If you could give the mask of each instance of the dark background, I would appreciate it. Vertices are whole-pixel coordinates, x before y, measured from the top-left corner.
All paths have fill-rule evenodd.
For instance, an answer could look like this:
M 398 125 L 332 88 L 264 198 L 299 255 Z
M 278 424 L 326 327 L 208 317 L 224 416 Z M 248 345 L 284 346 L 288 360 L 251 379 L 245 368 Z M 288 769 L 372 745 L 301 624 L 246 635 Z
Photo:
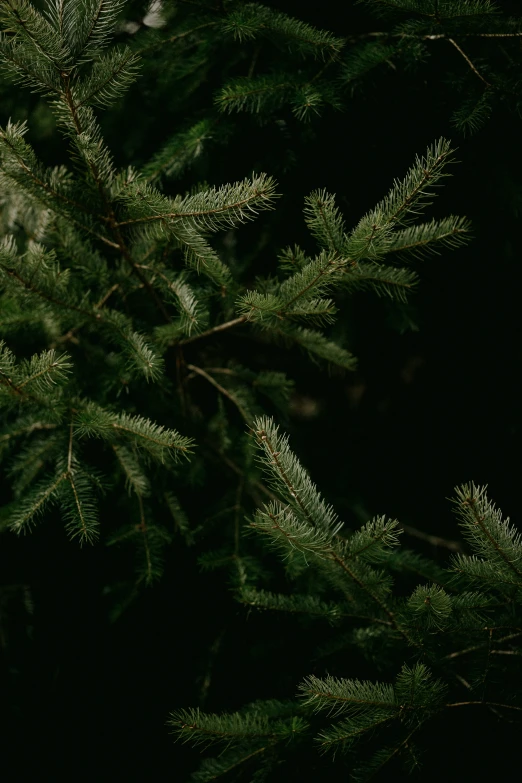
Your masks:
M 244 143 L 231 154 L 220 149 L 181 185 L 189 185 L 200 176 L 213 184 L 242 178 L 267 159 L 269 145 L 281 194 L 276 217 L 266 224 L 271 234 L 265 256 L 294 241 L 313 250 L 302 216 L 303 198 L 318 186 L 335 194 L 351 227 L 410 165 L 414 156 L 440 136 L 451 138 L 458 149 L 452 173 L 430 214 L 465 214 L 472 220 L 474 239 L 468 247 L 418 263 L 421 284 L 410 311 L 419 331 L 402 331 L 400 307 L 364 294 L 351 299 L 345 326 L 361 368 L 354 376 L 330 377 L 295 354 L 285 359 L 287 373 L 296 379 L 296 396 L 289 428 L 292 444 L 322 491 L 343 517 L 353 524 L 381 512 L 424 531 L 451 538 L 459 537 L 448 499 L 456 485 L 469 480 L 488 485 L 490 497 L 517 520 L 520 461 L 520 214 L 522 210 L 520 118 L 500 106 L 482 132 L 468 139 L 458 135 L 450 120 L 452 102 L 459 104 L 445 80 L 445 68 L 457 55 L 443 44 L 415 75 L 392 72 L 349 102 L 343 114 L 332 112 L 305 129 L 285 116 L 298 165 L 283 172 L 284 147 L 274 127 L 260 127 L 249 117 L 237 116 Z M 59 526 L 46 524 L 24 539 L 2 540 L 1 582 L 30 584 L 35 612 L 26 614 L 22 603 L 4 618 L 5 635 L 2 698 L 8 727 L 3 736 L 6 781 L 23 774 L 70 775 L 77 779 L 186 779 L 198 753 L 173 743 L 165 724 L 170 709 L 197 703 L 205 674 L 211 676 L 204 709 L 232 710 L 252 698 L 294 695 L 296 683 L 310 671 L 308 647 L 294 626 L 245 612 L 234 603 L 220 574 L 201 575 L 193 553 L 180 544 L 169 553 L 164 581 L 144 593 L 115 624 L 110 624 L 102 589 L 119 561 L 101 547 L 80 550 L 66 540 Z M 449 743 L 443 750 L 425 737 L 428 754 L 423 779 L 469 779 L 489 764 L 500 775 L 510 773 L 502 749 L 513 741 L 513 727 L 500 728 L 488 717 L 489 748 L 475 742 L 475 724 L 465 714 L 444 729 Z M 359 6 L 329 1 L 318 3 L 268 3 L 342 36 L 383 26 Z M 145 160 L 176 125 L 176 107 L 162 106 L 165 123 L 156 121 L 154 134 L 137 113 L 133 139 L 142 139 L 137 156 Z M 128 162 L 120 116 L 115 111 L 104 119 L 106 135 L 119 163 Z M 39 99 L 21 92 L 14 110 L 11 92 L 1 123 L 15 110 L 48 121 Z M 60 141 L 36 130 L 32 140 L 46 162 L 54 163 L 66 156 Z M 209 100 L 222 76 L 212 72 L 198 100 Z M 127 98 L 131 107 L 147 101 L 138 81 Z M 313 400 L 316 414 L 303 416 L 303 398 Z M 421 546 L 421 550 L 443 561 L 447 554 Z M 347 774 L 341 763 L 334 779 L 345 780 Z M 518 4 L 504 4 L 507 12 L 518 12 Z M 347 663 L 338 676 L 350 675 Z M 469 768 L 469 750 L 477 766 Z

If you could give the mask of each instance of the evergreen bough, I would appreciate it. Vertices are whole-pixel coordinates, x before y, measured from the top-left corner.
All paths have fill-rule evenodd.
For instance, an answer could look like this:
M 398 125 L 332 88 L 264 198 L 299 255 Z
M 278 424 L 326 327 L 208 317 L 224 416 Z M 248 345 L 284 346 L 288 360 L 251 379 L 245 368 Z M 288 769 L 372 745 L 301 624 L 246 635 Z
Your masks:
M 21 533 L 29 530 L 44 513 L 58 507 L 69 535 L 82 543 L 95 541 L 99 534 L 99 492 L 127 487 L 127 524 L 115 530 L 104 524 L 108 542 L 136 541 L 138 579 L 149 585 L 161 572 L 161 550 L 172 539 L 165 522 L 172 512 L 179 529 L 190 535 L 174 489 L 195 474 L 183 467 L 200 445 L 192 421 L 201 415 L 190 397 L 195 378 L 211 386 L 219 402 L 211 424 L 218 453 L 247 448 L 241 425 L 263 411 L 262 398 L 284 407 L 292 385 L 284 373 L 241 366 L 223 347 L 210 365 L 205 345 L 228 330 L 243 328 L 252 339 L 297 346 L 316 361 L 348 371 L 356 367 L 354 355 L 327 334 L 346 292 L 367 288 L 403 302 L 416 285 L 417 274 L 403 263 L 425 254 L 459 246 L 469 239 L 469 221 L 455 216 L 421 223 L 420 215 L 431 202 L 453 156 L 449 141 L 440 139 L 392 187 L 388 195 L 349 232 L 332 194 L 316 190 L 305 200 L 305 220 L 320 249 L 312 258 L 297 246 L 281 251 L 277 275 L 250 280 L 222 260 L 209 240 L 216 232 L 233 229 L 274 207 L 277 186 L 270 176 L 259 172 L 239 182 L 213 187 L 201 186 L 186 194 L 170 196 L 157 189 L 142 172 L 133 168 L 118 169 L 104 141 L 94 107 L 110 105 L 135 78 L 140 63 L 125 47 L 106 49 L 123 4 L 99 2 L 56 2 L 41 15 L 27 0 L 8 0 L 1 5 L 5 70 L 16 78 L 25 73 L 31 87 L 44 93 L 69 146 L 72 168 L 44 166 L 25 139 L 27 124 L 10 122 L 0 133 L 0 179 L 4 212 L 0 265 L 2 287 L 0 381 L 3 416 L 0 443 L 11 481 L 13 499 L 1 508 L 1 527 Z M 161 420 L 152 419 L 150 410 L 161 410 Z M 104 476 L 94 467 L 102 459 Z
M 379 515 L 355 531 L 347 531 L 332 507 L 326 503 L 272 418 L 256 418 L 251 431 L 269 490 L 275 497 L 257 510 L 248 527 L 283 555 L 288 582 L 296 584 L 294 591 L 276 594 L 253 584 L 247 569 L 238 569 L 234 580 L 236 599 L 247 607 L 301 617 L 331 626 L 328 645 L 322 641 L 313 658 L 325 668 L 333 653 L 342 653 L 345 662 L 359 655 L 387 679 L 374 681 L 334 675 L 308 675 L 297 687 L 297 700 L 258 700 L 233 713 L 213 714 L 197 709 L 177 709 L 168 720 L 179 740 L 222 749 L 219 755 L 206 757 L 190 779 L 202 783 L 227 774 L 226 780 L 266 779 L 273 766 L 294 757 L 313 741 L 318 754 L 348 757 L 350 781 L 368 781 L 381 771 L 386 775 L 388 762 L 400 760 L 406 771 L 421 769 L 422 746 L 415 741 L 432 719 L 446 710 L 471 707 L 491 711 L 499 720 L 519 720 L 522 707 L 514 682 L 519 686 L 522 586 L 522 537 L 487 497 L 486 488 L 470 483 L 456 488 L 453 504 L 463 538 L 468 542 L 470 552 L 454 554 L 446 569 L 399 545 L 400 522 Z M 436 743 L 443 747 L 446 738 L 439 722 Z M 412 576 L 422 581 L 410 593 L 407 588 Z M 300 633 L 311 634 L 310 624 Z M 285 779 L 294 779 L 291 767 Z M 342 673 L 352 668 L 344 663 Z

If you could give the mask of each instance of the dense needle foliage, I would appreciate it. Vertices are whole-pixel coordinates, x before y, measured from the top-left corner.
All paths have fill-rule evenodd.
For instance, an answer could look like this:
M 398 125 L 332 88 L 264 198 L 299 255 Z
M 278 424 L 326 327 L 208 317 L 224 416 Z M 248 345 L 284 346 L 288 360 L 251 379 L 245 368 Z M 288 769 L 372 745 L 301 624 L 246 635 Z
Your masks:
M 150 2 L 95 0 L 1 0 L 0 179 L 0 525 L 6 552 L 0 578 L 0 634 L 13 750 L 28 732 L 52 771 L 79 763 L 66 714 L 87 703 L 94 775 L 106 750 L 117 772 L 167 768 L 193 780 L 354 779 L 422 771 L 423 754 L 432 767 L 438 746 L 452 742 L 462 709 L 479 735 L 497 743 L 516 729 L 519 711 L 520 538 L 485 494 L 488 469 L 497 495 L 509 501 L 510 473 L 497 455 L 520 431 L 509 374 L 520 357 L 519 337 L 487 322 L 483 299 L 509 314 L 515 301 L 515 221 L 521 208 L 520 156 L 513 146 L 519 130 L 521 21 L 515 10 L 484 0 L 374 0 L 351 4 L 341 19 L 334 4 L 308 11 L 291 3 Z M 127 755 L 131 693 L 137 690 L 134 719 L 153 737 L 151 749 Z M 182 740 L 218 747 L 201 762 L 180 744 L 164 745 L 169 725 Z M 433 411 L 447 376 L 458 425 Z M 427 356 L 433 392 L 415 382 Z M 443 504 L 452 488 L 459 529 Z M 505 746 L 500 760 L 485 752 L 487 762 L 510 768 Z M 43 704 L 51 704 L 53 719 L 40 728 Z M 477 750 L 466 769 L 484 762 Z

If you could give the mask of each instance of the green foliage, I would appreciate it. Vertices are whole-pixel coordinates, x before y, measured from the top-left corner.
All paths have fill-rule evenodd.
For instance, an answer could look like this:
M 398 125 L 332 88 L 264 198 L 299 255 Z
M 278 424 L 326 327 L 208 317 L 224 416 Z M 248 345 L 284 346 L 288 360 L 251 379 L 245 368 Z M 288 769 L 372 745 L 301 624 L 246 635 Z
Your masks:
M 451 104 L 453 123 L 464 134 L 478 131 L 500 105 L 519 110 L 520 81 L 512 53 L 521 35 L 519 19 L 508 19 L 486 0 L 435 3 L 430 0 L 375 0 L 367 5 L 389 26 L 343 38 L 259 3 L 177 3 L 144 9 L 124 0 L 6 0 L 0 4 L 0 62 L 21 106 L 0 131 L 0 446 L 2 493 L 0 533 L 27 534 L 45 519 L 48 531 L 58 524 L 75 544 L 106 544 L 108 616 L 115 621 L 146 587 L 160 580 L 172 553 L 191 546 L 201 570 L 222 572 L 241 608 L 319 623 L 325 634 L 315 652 L 316 669 L 301 681 L 298 700 L 264 699 L 230 713 L 205 712 L 202 707 L 175 710 L 169 724 L 183 741 L 220 748 L 219 756 L 205 758 L 192 780 L 267 779 L 287 759 L 307 753 L 348 756 L 353 780 L 365 780 L 399 756 L 409 770 L 420 765 L 413 739 L 432 718 L 455 706 L 480 704 L 508 715 L 521 707 L 503 693 L 515 657 L 521 582 L 519 535 L 474 484 L 457 489 L 457 512 L 471 553 L 457 554 L 448 568 L 398 546 L 400 523 L 381 514 L 350 532 L 311 479 L 274 420 L 286 423 L 294 390 L 295 348 L 321 370 L 351 372 L 358 366 L 341 319 L 356 291 L 369 291 L 403 306 L 420 282 L 414 261 L 460 248 L 471 239 L 471 222 L 463 216 L 421 218 L 448 175 L 453 153 L 449 140 L 439 138 L 353 227 L 348 226 L 346 197 L 318 187 L 304 198 L 304 221 L 311 237 L 306 250 L 296 245 L 280 251 L 271 238 L 273 226 L 285 213 L 263 149 L 231 182 L 206 163 L 242 143 L 255 124 L 291 138 L 280 172 L 296 164 L 296 139 L 313 138 L 318 118 L 344 108 L 374 82 L 427 66 L 437 47 L 444 53 L 440 76 L 465 100 Z M 337 654 L 358 656 L 377 671 L 380 681 L 330 674 L 325 662 Z M 272 574 L 269 547 L 284 557 L 284 573 Z M 0 587 L 0 611 L 6 595 L 25 595 L 25 586 Z M 38 110 L 45 118 L 45 144 L 32 122 Z M 36 113 L 28 112 L 22 87 L 35 94 Z M 47 142 L 59 151 L 59 165 L 48 165 Z M 146 111 L 152 97 L 168 119 Z M 143 116 L 130 111 L 142 89 Z M 194 585 L 183 584 L 183 602 Z
M 248 3 L 234 6 L 222 26 L 223 31 L 231 34 L 239 41 L 253 39 L 263 36 L 288 49 L 304 56 L 309 55 L 319 58 L 337 56 L 344 45 L 344 41 L 325 31 L 318 30 L 310 25 L 257 3 Z
M 206 120 L 177 136 L 141 170 L 116 168 L 91 105 L 104 109 L 126 91 L 137 75 L 138 55 L 128 48 L 103 50 L 123 6 L 72 3 L 52 5 L 45 17 L 25 2 L 3 10 L 7 44 L 30 63 L 31 78 L 47 95 L 59 129 L 69 141 L 72 167 L 46 168 L 24 138 L 28 126 L 11 122 L 1 133 L 1 174 L 10 216 L 0 251 L 3 312 L 8 314 L 5 334 L 15 345 L 18 338 L 47 341 L 48 349 L 17 361 L 11 348 L 3 346 L 2 395 L 7 414 L 3 424 L 18 482 L 14 489 L 26 492 L 12 511 L 10 527 L 20 532 L 55 502 L 61 507 L 69 536 L 92 541 L 98 524 L 87 463 L 81 449 L 86 439 L 97 438 L 112 457 L 109 484 L 123 482 L 138 503 L 139 524 L 132 522 L 122 538 L 136 540 L 135 530 L 149 530 L 145 550 L 147 581 L 153 578 L 152 551 L 159 553 L 168 536 L 146 522 L 154 504 L 173 507 L 169 484 L 153 499 L 150 493 L 149 461 L 174 466 L 179 457 L 193 454 L 194 438 L 185 433 L 197 409 L 187 418 L 187 382 L 191 376 L 205 382 L 248 423 L 271 401 L 284 413 L 292 385 L 284 373 L 214 362 L 183 361 L 181 347 L 237 326 L 249 326 L 253 340 L 262 337 L 282 346 L 297 345 L 315 360 L 350 371 L 356 366 L 353 355 L 324 331 L 332 323 L 345 291 L 364 287 L 403 300 L 417 281 L 413 270 L 386 264 L 387 254 L 457 246 L 466 240 L 470 226 L 464 218 L 449 218 L 413 227 L 418 212 L 428 205 L 450 159 L 450 144 L 439 140 L 350 234 L 331 193 L 316 190 L 305 201 L 305 221 L 322 249 L 314 259 L 298 251 L 298 269 L 282 254 L 279 277 L 256 278 L 255 288 L 245 284 L 208 241 L 211 234 L 231 230 L 273 208 L 277 194 L 274 179 L 262 173 L 219 187 L 202 186 L 185 195 L 167 196 L 153 185 L 162 177 L 182 172 L 213 128 Z M 282 15 L 251 5 L 232 15 L 229 27 L 239 39 L 267 32 L 301 55 L 323 52 L 338 57 L 340 41 Z M 320 521 L 320 531 L 295 544 L 304 551 L 328 551 L 337 529 L 333 512 L 315 495 L 297 464 L 288 472 L 301 500 Z M 185 389 L 171 407 L 172 426 L 155 421 L 139 403 L 139 387 L 143 381 L 157 386 L 156 400 L 174 390 L 168 351 L 177 349 Z M 32 435 L 49 475 L 45 480 L 30 459 Z M 289 511 L 283 512 L 288 531 L 302 523 Z M 290 459 L 285 439 L 273 449 Z M 20 405 L 34 417 L 29 424 L 17 412 Z M 20 72 L 7 57 L 4 67 L 14 76 Z M 228 418 L 230 412 L 221 406 L 219 416 Z M 58 349 L 70 345 L 71 355 Z
M 299 685 L 295 710 L 303 709 L 309 720 L 293 738 L 305 748 L 312 736 L 318 753 L 348 756 L 352 764 L 351 780 L 369 780 L 392 760 L 401 759 L 406 770 L 418 769 L 421 757 L 411 740 L 436 716 L 450 709 L 475 705 L 489 706 L 510 721 L 522 708 L 514 694 L 507 695 L 515 664 L 500 665 L 499 658 L 519 655 L 520 592 L 519 587 L 520 534 L 500 514 L 481 487 L 470 484 L 457 488 L 454 502 L 464 538 L 470 543 L 471 555 L 457 555 L 447 571 L 440 569 L 440 583 L 419 583 L 406 598 L 400 593 L 400 581 L 411 569 L 422 576 L 422 559 L 406 550 L 397 554 L 399 525 L 381 516 L 354 532 L 344 531 L 332 507 L 325 504 L 310 478 L 271 419 L 256 419 L 253 432 L 266 479 L 277 498 L 264 504 L 249 523 L 251 529 L 270 538 L 279 550 L 305 558 L 305 571 L 286 571 L 289 579 L 299 580 L 300 590 L 280 595 L 252 586 L 238 586 L 236 599 L 249 607 L 307 617 L 307 623 L 326 618 L 335 628 L 334 646 L 343 651 L 343 659 L 359 654 L 371 661 L 376 657 L 387 671 L 395 672 L 394 683 L 324 675 L 307 675 Z M 208 715 L 199 711 L 176 711 L 170 720 L 179 738 L 213 746 L 226 738 L 237 751 L 234 780 L 247 779 L 250 758 L 262 765 L 266 749 L 248 739 L 249 723 L 238 714 Z M 255 729 L 277 734 L 280 725 L 260 703 L 260 713 L 268 722 L 255 724 Z M 219 766 L 219 758 L 206 758 L 193 780 L 211 768 L 217 777 L 232 769 Z M 465 668 L 478 671 L 471 684 L 462 674 Z M 285 747 L 277 750 L 280 760 L 291 760 Z M 309 593 L 302 592 L 308 576 Z M 379 565 L 383 571 L 376 571 L 370 563 Z M 317 724 L 313 712 L 322 716 Z M 389 572 L 398 577 L 396 585 Z M 328 653 L 323 649 L 316 658 Z
M 464 486 L 459 490 L 455 502 L 456 512 L 461 521 L 464 535 L 473 550 L 473 556 L 459 555 L 454 559 L 454 570 L 465 575 L 470 581 L 478 586 L 484 585 L 514 599 L 522 586 L 522 571 L 519 566 L 522 550 L 522 536 L 507 520 L 503 520 L 501 513 L 487 498 L 485 489 L 470 484 Z

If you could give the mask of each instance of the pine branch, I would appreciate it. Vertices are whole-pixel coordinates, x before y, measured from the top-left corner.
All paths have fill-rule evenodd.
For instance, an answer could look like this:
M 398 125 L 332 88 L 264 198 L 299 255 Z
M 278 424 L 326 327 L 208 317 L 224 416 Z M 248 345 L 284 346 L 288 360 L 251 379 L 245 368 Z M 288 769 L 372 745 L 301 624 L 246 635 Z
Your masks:
M 80 471 L 70 468 L 65 475 L 65 480 L 62 484 L 59 498 L 61 505 L 62 514 L 66 523 L 66 530 L 71 539 L 78 538 L 81 544 L 85 543 L 94 543 L 99 536 L 99 524 L 97 510 L 91 485 L 86 476 Z
M 180 435 L 177 431 L 166 428 L 138 415 L 131 415 L 124 412 L 114 413 L 91 401 L 85 403 L 76 411 L 74 420 L 75 434 L 81 437 L 96 437 L 117 445 L 120 438 L 129 439 L 138 449 L 142 449 L 154 459 L 164 463 L 166 458 L 177 461 L 183 457 L 187 458 L 192 452 L 194 441 L 190 438 Z
M 237 111 L 247 111 L 251 113 L 259 113 L 282 106 L 295 92 L 299 82 L 289 81 L 287 77 L 275 75 L 265 76 L 257 77 L 238 77 L 226 84 L 216 95 L 215 102 L 219 111 L 230 113 Z
M 491 90 L 486 90 L 477 97 L 470 98 L 465 101 L 462 106 L 453 113 L 452 122 L 465 136 L 468 133 L 474 133 L 481 129 L 490 117 L 492 109 L 492 94 Z
M 188 710 L 177 710 L 171 714 L 168 723 L 182 739 L 196 745 L 203 744 L 239 742 L 246 740 L 259 739 L 277 740 L 281 734 L 277 731 L 277 726 L 269 723 L 265 717 L 235 713 L 219 715 L 202 713 L 199 709 L 190 709 Z
M 344 39 L 334 37 L 331 33 L 317 29 L 301 21 L 257 3 L 247 3 L 231 11 L 221 25 L 223 32 L 231 34 L 239 41 L 254 39 L 261 35 L 267 36 L 281 43 L 291 51 L 295 51 L 303 55 L 309 54 L 316 57 L 337 56 L 344 44 Z
M 67 479 L 64 473 L 57 476 L 50 476 L 42 480 L 17 503 L 10 514 L 8 523 L 10 528 L 16 533 L 28 532 L 38 519 L 50 506 L 56 502 L 57 496 L 57 491 L 62 483 Z
M 75 105 L 76 111 L 83 106 L 92 105 L 102 107 L 107 107 L 113 104 L 128 88 L 137 77 L 139 58 L 128 48 L 121 50 L 115 50 L 104 56 L 99 57 L 96 61 L 88 78 L 84 79 L 74 90 L 76 100 Z
M 175 523 L 176 529 L 183 537 L 187 545 L 192 545 L 195 539 L 193 530 L 191 529 L 189 521 L 176 496 L 170 492 L 165 492 L 164 497 L 165 501 Z
M 456 497 L 454 504 L 464 536 L 473 548 L 475 554 L 472 558 L 460 555 L 453 560 L 454 568 L 480 580 L 483 579 L 494 585 L 496 580 L 500 584 L 512 584 L 522 587 L 522 572 L 518 566 L 522 556 L 522 537 L 509 523 L 509 519 L 504 521 L 498 509 L 487 499 L 485 487 L 476 487 L 473 483 L 456 488 Z
M 142 496 L 147 496 L 150 492 L 150 484 L 141 464 L 135 449 L 130 449 L 124 446 L 112 443 L 112 448 L 118 461 L 125 478 L 125 484 L 126 488 L 129 493 L 133 492 L 138 495 Z
M 271 479 L 270 486 L 284 498 L 284 503 L 274 502 L 257 511 L 250 527 L 270 536 L 275 544 L 284 549 L 290 547 L 319 559 L 324 569 L 331 563 L 340 569 L 360 591 L 379 607 L 397 632 L 410 644 L 418 644 L 388 605 L 385 597 L 390 588 L 389 583 L 377 572 L 365 565 L 364 558 L 380 560 L 385 557 L 387 549 L 396 543 L 396 522 L 387 522 L 382 517 L 368 523 L 352 540 L 343 540 L 338 534 L 342 526 L 332 507 L 325 504 L 308 476 L 290 449 L 287 437 L 279 435 L 278 429 L 269 418 L 257 418 L 254 423 L 254 431 L 258 447 L 261 451 L 261 463 Z
M 182 333 L 190 336 L 193 329 L 199 329 L 203 322 L 207 320 L 206 314 L 202 309 L 195 292 L 188 284 L 183 273 L 175 276 L 165 274 L 159 270 L 142 264 L 135 265 L 140 269 L 144 269 L 153 273 L 165 283 L 165 289 L 171 297 L 173 297 L 180 312 L 179 327 Z M 192 339 L 197 339 L 200 335 L 196 334 Z M 178 344 L 183 344 L 188 340 L 182 340 Z
M 16 83 L 22 83 L 47 96 L 53 96 L 61 97 L 62 93 L 60 83 L 56 71 L 50 64 L 46 66 L 41 63 L 35 64 L 33 53 L 15 39 L 11 39 L 3 33 L 0 36 L 0 60 L 4 65 L 5 73 Z
M 431 203 L 430 199 L 435 195 L 433 188 L 437 186 L 442 178 L 449 176 L 445 171 L 445 167 L 452 161 L 451 156 L 453 151 L 448 141 L 442 138 L 428 148 L 425 158 L 421 158 L 417 156 L 414 163 L 402 181 L 396 180 L 393 187 L 383 201 L 381 201 L 370 215 L 375 218 L 374 222 L 383 224 L 402 225 L 411 220 Z M 363 222 L 369 219 L 363 217 Z
M 335 197 L 323 190 L 318 190 L 312 192 L 305 200 L 305 220 L 310 231 L 320 244 L 331 250 L 341 254 L 346 240 L 346 229 L 343 217 L 335 204 Z
M 284 343 L 295 344 L 307 352 L 313 361 L 317 357 L 335 367 L 351 371 L 355 370 L 357 366 L 357 359 L 348 351 L 327 338 L 322 333 L 318 331 L 302 327 L 281 326 L 278 330 L 271 329 L 270 332 L 281 338 Z
M 397 546 L 400 533 L 398 520 L 389 520 L 384 516 L 378 516 L 368 522 L 349 537 L 345 552 L 345 557 L 359 559 L 371 563 L 381 563 L 387 559 L 390 551 Z
M 113 33 L 119 15 L 124 7 L 125 0 L 86 0 L 85 10 L 77 3 L 76 8 L 77 12 L 69 17 L 68 32 L 77 62 L 82 63 L 93 59 L 108 43 Z
M 342 526 L 332 506 L 326 504 L 311 481 L 306 471 L 291 451 L 287 437 L 279 434 L 279 430 L 272 420 L 266 417 L 255 418 L 253 430 L 260 453 L 260 461 L 269 479 L 269 485 L 284 498 L 285 502 L 301 514 L 308 524 L 322 531 L 330 539 L 338 533 Z
M 97 214 L 77 200 L 70 198 L 66 190 L 68 183 L 65 170 L 61 169 L 53 170 L 50 177 L 42 168 L 30 146 L 24 142 L 23 137 L 28 129 L 25 122 L 16 124 L 9 121 L 5 130 L 0 129 L 0 142 L 5 155 L 2 161 L 1 175 L 11 180 L 21 187 L 29 194 L 35 197 L 44 205 L 48 207 L 50 198 L 57 212 L 69 218 L 73 217 L 77 210 L 102 220 L 103 216 Z M 89 225 L 86 230 L 93 230 Z
M 44 351 L 39 354 L 34 354 L 29 360 L 25 359 L 18 363 L 13 354 L 7 347 L 4 342 L 0 340 L 0 395 L 4 391 L 2 395 L 4 404 L 9 404 L 21 402 L 44 404 L 49 407 L 55 406 L 59 398 L 60 388 L 68 379 L 68 374 L 72 365 L 67 354 L 58 355 L 54 350 Z
M 337 604 L 323 602 L 314 596 L 302 595 L 288 595 L 276 594 L 262 590 L 259 590 L 246 586 L 241 589 L 237 597 L 238 601 L 249 606 L 294 614 L 304 614 L 311 617 L 321 617 L 331 623 L 336 623 L 341 617 L 350 615 L 343 612 L 342 608 Z
M 441 220 L 433 220 L 428 223 L 418 224 L 396 232 L 387 249 L 387 253 L 407 253 L 417 258 L 422 258 L 424 254 L 432 253 L 440 254 L 442 248 L 457 248 L 469 242 L 471 227 L 471 223 L 467 218 L 454 216 L 450 216 Z
M 233 227 L 254 217 L 260 209 L 271 209 L 273 200 L 276 196 L 274 179 L 263 174 L 233 184 L 209 189 L 184 198 L 168 199 L 139 181 L 125 192 L 124 198 L 127 211 L 137 216 L 117 223 L 117 227 L 155 221 L 166 221 L 167 226 L 175 230 L 176 222 L 182 220 L 185 227 L 192 225 L 199 231 L 208 232 Z M 144 209 L 146 214 L 138 215 Z
M 0 19 L 5 29 L 15 33 L 28 50 L 32 52 L 35 61 L 43 57 L 57 70 L 65 68 L 70 64 L 70 54 L 59 34 L 44 16 L 39 13 L 27 0 L 3 0 L 0 6 Z
M 393 686 L 388 684 L 365 681 L 340 679 L 330 676 L 323 679 L 311 675 L 305 678 L 299 689 L 305 704 L 311 706 L 315 711 L 326 710 L 331 717 L 336 717 L 344 712 L 353 715 L 364 712 L 368 707 L 373 711 L 384 711 L 388 719 L 398 716 L 400 707 L 395 697 Z

